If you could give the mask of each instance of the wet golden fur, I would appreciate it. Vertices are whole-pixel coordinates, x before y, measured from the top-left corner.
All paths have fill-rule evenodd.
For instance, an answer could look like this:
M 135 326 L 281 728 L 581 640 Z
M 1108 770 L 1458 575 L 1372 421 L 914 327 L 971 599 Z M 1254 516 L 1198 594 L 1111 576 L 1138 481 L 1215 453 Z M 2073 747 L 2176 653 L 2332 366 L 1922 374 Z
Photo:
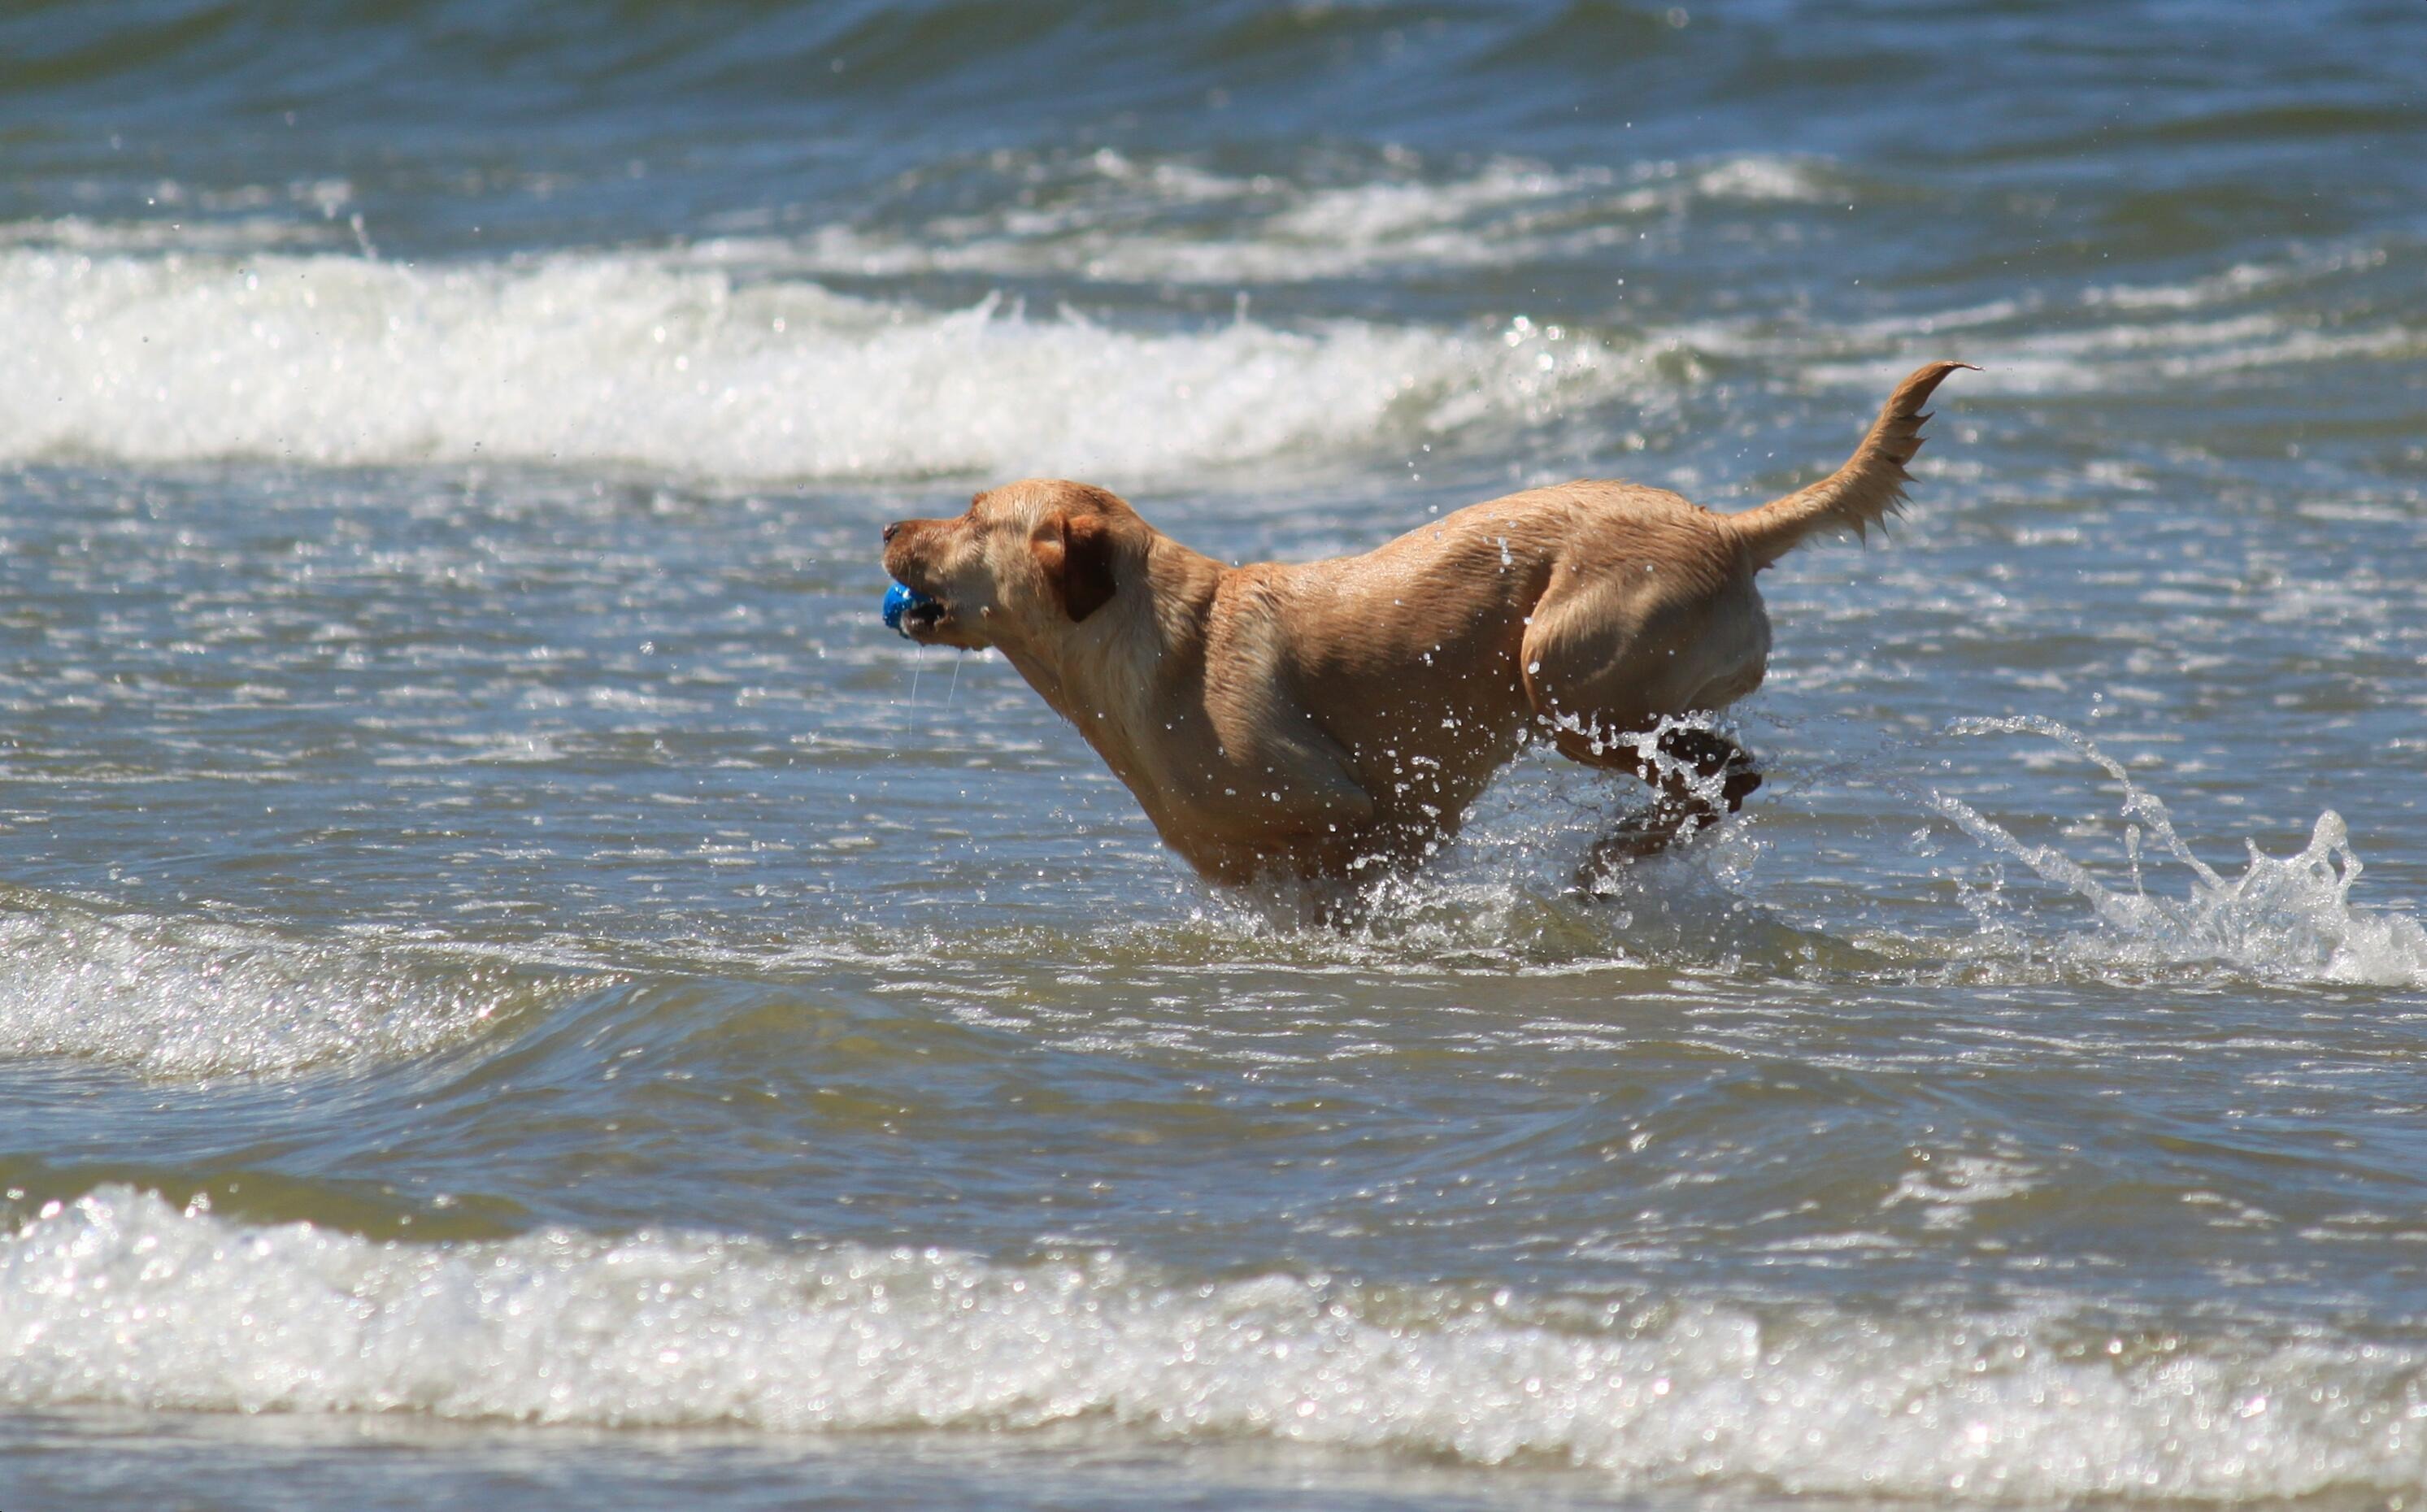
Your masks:
M 1032 479 L 982 493 L 961 517 L 901 521 L 886 529 L 886 570 L 941 605 L 905 622 L 920 642 L 1000 650 L 1043 698 L 1074 723 L 1140 803 L 1165 841 L 1205 876 L 1234 884 L 1272 875 L 1347 880 L 1417 863 L 1457 830 L 1469 805 L 1531 732 L 1579 762 L 1637 772 L 1661 789 L 1665 818 L 1626 843 L 1640 852 L 1742 800 L 1759 782 L 1745 753 L 1704 731 L 1653 737 L 1664 717 L 1721 708 L 1760 685 L 1771 637 L 1753 575 L 1819 529 L 1862 529 L 1897 507 L 1930 392 L 1960 364 L 1931 363 L 1903 381 L 1847 465 L 1818 483 L 1741 515 L 1717 515 L 1669 492 L 1619 482 L 1578 481 L 1474 504 L 1359 556 L 1309 563 L 1228 567 L 1160 533 L 1116 496 L 1083 483 Z

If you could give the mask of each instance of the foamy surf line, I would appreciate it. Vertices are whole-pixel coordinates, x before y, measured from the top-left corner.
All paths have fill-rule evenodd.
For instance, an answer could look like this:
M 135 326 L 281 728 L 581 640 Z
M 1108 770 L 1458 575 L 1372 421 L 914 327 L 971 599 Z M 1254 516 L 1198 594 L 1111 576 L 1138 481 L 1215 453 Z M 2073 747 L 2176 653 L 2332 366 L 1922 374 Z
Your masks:
M 569 252 L 520 260 L 417 268 L 339 254 L 105 254 L 25 247 L 0 252 L 0 459 L 172 463 L 256 457 L 327 465 L 480 461 L 632 466 L 735 480 L 855 480 L 1049 472 L 1136 480 L 1279 456 L 1355 456 L 1480 424 L 1523 425 L 1619 392 L 1645 369 L 1604 345 L 1526 323 L 1495 333 L 1339 320 L 1287 330 L 1242 317 L 1194 330 L 1112 329 L 1068 313 L 1035 315 L 994 298 L 957 311 L 841 296 L 802 279 L 756 281 L 677 253 Z
M 1287 1275 L 1227 1281 L 1171 1281 L 1108 1256 L 1013 1265 L 941 1250 L 779 1246 L 711 1235 L 538 1233 L 504 1243 L 382 1244 L 306 1226 L 251 1227 L 120 1186 L 35 1214 L 0 1250 L 0 1399 L 23 1409 L 84 1404 L 240 1412 L 417 1412 L 440 1418 L 633 1427 L 727 1424 L 788 1431 L 1014 1430 L 1092 1417 L 1166 1441 L 1247 1436 L 1338 1448 L 1586 1466 L 1628 1488 L 1754 1486 L 1776 1491 L 1997 1500 L 2089 1496 L 2235 1501 L 2415 1485 L 2427 1464 L 2410 1404 L 2427 1393 L 2427 1364 L 2417 1348 L 2312 1333 L 2271 1341 L 2113 1336 L 2057 1310 L 1871 1319 L 1819 1309 L 1763 1313 L 1686 1298 L 1611 1306 Z
M 1824 161 L 1763 154 L 1566 170 L 1520 159 L 1494 159 L 1470 173 L 1428 179 L 1399 169 L 1353 184 L 1308 185 L 1267 174 L 1241 179 L 1177 162 L 1143 162 L 1104 148 L 1083 157 L 1024 165 L 1069 191 L 1067 200 L 1041 205 L 1024 199 L 993 210 L 907 227 L 828 223 L 784 240 L 743 235 L 702 251 L 726 250 L 803 269 L 878 277 L 933 273 L 1058 274 L 1116 282 L 1265 285 L 1371 275 L 1474 268 L 1594 253 L 1640 238 L 1644 223 L 1717 206 L 1804 205 L 1831 199 L 1841 177 Z M 1224 229 L 1207 230 L 1207 208 L 1219 208 Z
M 313 1067 L 416 1059 L 466 1043 L 531 1010 L 560 1003 L 609 979 L 464 951 L 415 951 L 296 938 L 266 930 L 200 920 L 105 912 L 48 893 L 0 888 L 0 1056 L 65 1058 L 98 1063 L 161 1079 L 288 1075 Z

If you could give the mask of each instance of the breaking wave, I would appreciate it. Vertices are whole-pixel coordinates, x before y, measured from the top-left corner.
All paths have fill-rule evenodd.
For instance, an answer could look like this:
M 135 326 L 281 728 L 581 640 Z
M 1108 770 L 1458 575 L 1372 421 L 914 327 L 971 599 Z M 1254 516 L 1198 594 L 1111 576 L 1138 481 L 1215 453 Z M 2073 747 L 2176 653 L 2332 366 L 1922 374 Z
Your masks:
M 1626 1488 L 1744 1487 L 1798 1493 L 1949 1498 L 2253 1499 L 2416 1485 L 2423 1455 L 2409 1405 L 2427 1390 L 2427 1361 L 2415 1347 L 2310 1332 L 2270 1339 L 2247 1327 L 2207 1339 L 2120 1329 L 2054 1303 L 1988 1310 L 1914 1308 L 1891 1320 L 1816 1307 L 1761 1309 L 1684 1296 L 1591 1302 L 1449 1286 L 1383 1286 L 1314 1274 L 1188 1280 L 1102 1254 L 1009 1264 L 938 1249 L 790 1246 L 694 1233 L 646 1231 L 621 1238 L 552 1230 L 503 1242 L 379 1243 L 306 1225 L 248 1227 L 121 1186 L 32 1213 L 0 1251 L 0 1398 L 21 1408 L 84 1403 L 242 1412 L 415 1412 L 443 1418 L 627 1426 L 725 1423 L 790 1431 L 1029 1427 L 1095 1418 L 1161 1439 L 1255 1437 L 1324 1446 L 1588 1467 Z
M 713 250 L 666 253 L 582 252 L 422 268 L 338 253 L 95 252 L 70 246 L 0 247 L 0 459 L 171 463 L 240 457 L 339 465 L 489 461 L 573 465 L 635 465 L 739 481 L 1058 473 L 1124 480 L 1298 454 L 1375 455 L 1479 424 L 1523 426 L 1641 382 L 1639 359 L 1603 342 L 1521 321 L 1503 331 L 1464 331 L 1333 318 L 1287 329 L 1241 317 L 1197 329 L 1111 328 L 1067 311 L 1042 316 L 994 296 L 956 311 L 837 294 L 812 282 L 752 271 Z

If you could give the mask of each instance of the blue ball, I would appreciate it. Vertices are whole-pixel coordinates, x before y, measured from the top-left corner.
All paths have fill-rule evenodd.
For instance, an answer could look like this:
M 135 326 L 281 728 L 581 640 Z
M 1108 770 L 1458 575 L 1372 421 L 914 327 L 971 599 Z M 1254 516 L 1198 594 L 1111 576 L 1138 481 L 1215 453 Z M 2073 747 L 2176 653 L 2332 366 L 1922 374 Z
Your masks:
M 882 618 L 887 626 L 907 637 L 907 631 L 903 629 L 902 621 L 904 613 L 914 608 L 935 605 L 938 602 L 901 583 L 895 582 L 889 586 L 882 603 Z

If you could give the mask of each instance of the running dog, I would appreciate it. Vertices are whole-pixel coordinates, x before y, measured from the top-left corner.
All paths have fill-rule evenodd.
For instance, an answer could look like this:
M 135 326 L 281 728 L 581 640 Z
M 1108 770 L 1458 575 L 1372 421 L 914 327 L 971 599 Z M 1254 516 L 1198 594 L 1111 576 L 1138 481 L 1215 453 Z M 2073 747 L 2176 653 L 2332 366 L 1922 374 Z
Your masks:
M 1761 780 L 1749 753 L 1724 736 L 1663 721 L 1732 705 L 1762 683 L 1772 636 L 1754 577 L 1817 531 L 1865 529 L 1899 508 L 1930 394 L 1962 363 L 1932 362 L 1902 381 L 1849 462 L 1826 479 L 1747 512 L 1718 515 L 1665 490 L 1584 480 L 1460 509 L 1359 557 L 1230 568 L 1162 534 L 1115 494 L 1083 483 L 1032 479 L 980 493 L 958 518 L 900 520 L 883 529 L 885 569 L 911 592 L 899 628 L 917 642 L 1000 650 L 1031 686 L 1079 730 L 1138 800 L 1165 842 L 1205 877 L 1230 885 L 1279 876 L 1354 882 L 1417 866 L 1457 832 L 1471 804 L 1527 738 L 1544 738 L 1576 762 L 1630 772 L 1654 786 L 1658 799 L 1596 849 L 1597 863 L 1651 854 L 1739 806 Z

